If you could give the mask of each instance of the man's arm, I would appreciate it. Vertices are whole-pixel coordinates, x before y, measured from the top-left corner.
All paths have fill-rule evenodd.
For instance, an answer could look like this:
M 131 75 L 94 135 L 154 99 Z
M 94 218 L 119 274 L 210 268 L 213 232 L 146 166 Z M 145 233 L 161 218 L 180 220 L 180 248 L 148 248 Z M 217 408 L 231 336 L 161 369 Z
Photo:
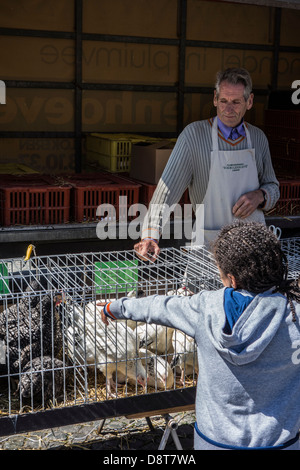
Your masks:
M 158 244 L 163 230 L 164 225 L 169 219 L 169 210 L 173 205 L 178 203 L 184 192 L 188 186 L 192 178 L 192 171 L 189 152 L 186 144 L 184 135 L 182 133 L 178 138 L 175 146 L 170 156 L 160 180 L 154 193 L 144 220 L 141 233 L 141 241 L 134 246 L 134 248 L 141 259 L 148 259 L 153 262 L 160 252 Z

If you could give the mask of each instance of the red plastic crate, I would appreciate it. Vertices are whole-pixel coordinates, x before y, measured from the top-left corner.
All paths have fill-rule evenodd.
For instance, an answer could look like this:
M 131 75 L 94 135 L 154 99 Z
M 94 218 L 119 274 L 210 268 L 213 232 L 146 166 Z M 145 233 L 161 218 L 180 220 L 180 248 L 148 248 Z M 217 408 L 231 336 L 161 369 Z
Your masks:
M 140 192 L 141 196 L 140 197 L 140 202 L 146 206 L 147 208 L 149 205 L 151 200 L 156 189 L 157 185 L 153 185 L 142 182 L 140 182 L 142 186 Z M 189 194 L 188 189 L 184 192 L 184 193 L 179 202 L 179 205 L 183 206 L 185 204 L 190 204 Z
M 285 138 L 300 139 L 300 111 L 292 110 L 265 110 L 265 131 L 268 136 L 276 138 L 281 137 Z
M 143 181 L 135 179 L 130 177 L 128 173 L 123 173 L 118 175 L 119 177 L 128 181 L 134 182 L 140 185 L 139 202 L 147 207 L 148 207 L 155 191 L 157 186 L 157 184 L 153 184 L 147 183 Z M 190 202 L 189 193 L 188 188 L 184 193 L 181 199 L 180 198 L 179 204 L 183 206 L 185 204 L 190 204 Z
M 270 138 L 269 143 L 270 151 L 274 168 L 277 175 L 284 177 L 300 177 L 300 140 L 290 139 L 276 138 Z
M 154 193 L 156 189 L 157 185 L 155 184 L 151 184 L 143 182 L 138 181 L 140 185 L 141 183 L 140 193 L 139 202 L 147 207 L 148 207 Z
M 280 197 L 275 206 L 274 209 L 269 212 L 270 215 L 283 216 L 293 216 L 300 215 L 300 179 L 290 180 L 279 180 L 280 186 Z
M 114 207 L 113 214 L 107 213 L 107 218 L 113 221 L 114 217 L 118 220 L 126 213 L 121 212 L 125 210 L 127 215 L 129 206 L 139 203 L 139 195 L 140 185 L 131 181 L 127 181 L 115 175 L 103 172 L 104 173 L 74 175 L 65 178 L 73 187 L 73 194 L 74 220 L 77 222 L 96 221 L 100 219 L 96 212 L 100 205 L 108 204 Z M 119 196 L 127 196 L 127 205 L 123 208 L 119 206 Z
M 153 195 L 157 186 L 158 185 L 147 184 L 149 183 L 140 182 L 142 186 L 141 185 L 140 194 L 140 203 L 144 204 L 147 208 L 148 208 Z M 190 204 L 190 202 L 189 193 L 188 188 L 184 193 L 179 202 L 179 206 L 180 205 L 182 209 L 182 213 L 181 213 L 184 217 L 184 204 Z M 170 219 L 174 219 L 174 214 L 173 211 L 170 215 Z
M 71 186 L 66 186 L 63 187 L 50 183 L 46 177 L 44 178 L 40 175 L 26 175 L 19 177 L 15 177 L 8 175 L 2 175 L 0 186 L 0 216 L 2 226 L 26 225 L 55 224 L 66 223 L 70 221 L 70 196 Z
M 280 157 L 282 156 L 294 160 L 296 163 L 300 158 L 300 140 L 292 139 L 284 139 L 277 138 L 275 139 L 269 139 L 270 149 L 272 156 Z

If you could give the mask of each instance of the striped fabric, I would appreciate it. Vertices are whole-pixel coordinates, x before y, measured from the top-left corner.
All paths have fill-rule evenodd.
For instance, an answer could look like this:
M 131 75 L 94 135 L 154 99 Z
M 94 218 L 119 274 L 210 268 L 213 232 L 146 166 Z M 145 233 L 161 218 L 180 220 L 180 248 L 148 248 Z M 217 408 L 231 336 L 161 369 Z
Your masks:
M 116 317 L 112 314 L 110 310 L 110 306 L 111 302 L 107 303 L 103 308 L 103 311 L 106 317 L 107 317 L 113 320 L 116 320 Z
M 206 192 L 210 169 L 210 159 L 212 147 L 212 119 L 190 123 L 179 136 L 175 146 L 152 198 L 151 203 L 143 224 L 141 238 L 151 238 L 159 240 L 163 229 L 162 216 L 164 208 L 178 203 L 185 190 L 189 187 L 189 195 L 194 212 L 197 204 L 201 204 Z M 264 211 L 268 211 L 273 208 L 279 197 L 279 184 L 274 173 L 267 139 L 265 134 L 258 128 L 248 123 L 246 123 L 255 152 L 260 188 L 265 190 L 267 198 Z M 246 138 L 242 136 L 235 140 L 226 140 L 219 130 L 219 150 L 238 150 L 247 148 Z

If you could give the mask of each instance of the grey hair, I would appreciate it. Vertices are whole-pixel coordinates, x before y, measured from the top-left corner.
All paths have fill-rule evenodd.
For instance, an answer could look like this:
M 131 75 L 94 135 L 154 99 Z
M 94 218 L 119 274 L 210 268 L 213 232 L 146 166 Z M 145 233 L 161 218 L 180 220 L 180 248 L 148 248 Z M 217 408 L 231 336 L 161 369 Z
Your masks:
M 224 71 L 220 71 L 217 73 L 215 86 L 217 97 L 219 96 L 220 88 L 220 84 L 225 81 L 231 84 L 236 85 L 241 83 L 244 87 L 244 98 L 246 102 L 248 100 L 252 91 L 252 81 L 251 77 L 249 73 L 246 69 L 242 68 L 229 68 Z

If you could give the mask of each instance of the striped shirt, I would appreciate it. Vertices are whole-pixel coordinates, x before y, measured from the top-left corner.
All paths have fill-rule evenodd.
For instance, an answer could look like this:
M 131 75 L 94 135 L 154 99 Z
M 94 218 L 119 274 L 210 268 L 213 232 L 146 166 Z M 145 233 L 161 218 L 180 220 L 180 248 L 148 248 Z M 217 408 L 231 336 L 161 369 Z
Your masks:
M 190 200 L 194 211 L 196 211 L 196 206 L 202 203 L 205 195 L 208 183 L 210 170 L 210 160 L 212 148 L 212 127 L 213 119 L 192 122 L 180 134 L 152 198 L 142 229 L 141 238 L 151 238 L 159 240 L 163 230 L 162 214 L 165 207 L 169 207 L 179 202 L 184 192 L 188 187 Z M 263 210 L 268 211 L 274 207 L 279 197 L 279 184 L 276 178 L 272 164 L 267 138 L 259 128 L 247 123 L 247 126 L 255 153 L 256 163 L 260 188 L 266 192 L 266 203 Z M 226 139 L 218 129 L 218 140 L 219 150 L 240 150 L 248 148 L 246 137 L 242 135 L 235 140 Z

